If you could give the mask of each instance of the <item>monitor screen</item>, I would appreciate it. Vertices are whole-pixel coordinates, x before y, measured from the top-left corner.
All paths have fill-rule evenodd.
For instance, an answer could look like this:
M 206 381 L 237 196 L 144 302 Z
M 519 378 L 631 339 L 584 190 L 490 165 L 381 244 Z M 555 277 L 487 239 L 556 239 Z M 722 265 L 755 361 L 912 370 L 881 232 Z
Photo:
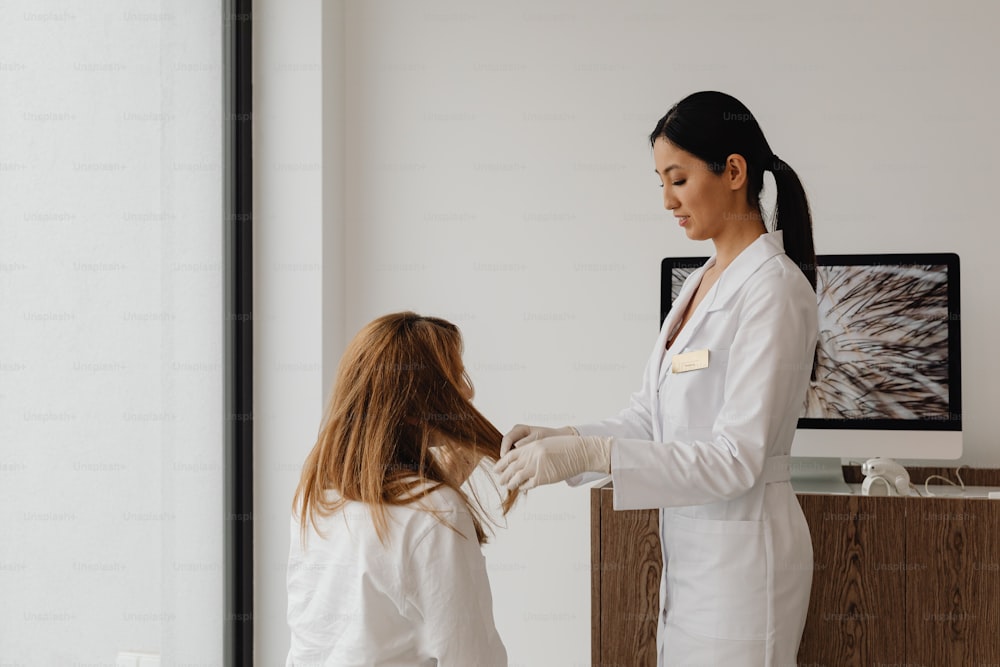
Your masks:
M 825 429 L 879 431 L 962 431 L 959 278 L 959 258 L 952 253 L 922 253 L 918 254 L 874 254 L 822 255 L 817 257 L 817 293 L 819 324 L 815 380 L 811 383 L 798 429 Z M 668 258 L 663 260 L 660 313 L 661 325 L 685 278 L 708 258 Z M 912 456 L 927 457 L 927 452 L 914 451 Z

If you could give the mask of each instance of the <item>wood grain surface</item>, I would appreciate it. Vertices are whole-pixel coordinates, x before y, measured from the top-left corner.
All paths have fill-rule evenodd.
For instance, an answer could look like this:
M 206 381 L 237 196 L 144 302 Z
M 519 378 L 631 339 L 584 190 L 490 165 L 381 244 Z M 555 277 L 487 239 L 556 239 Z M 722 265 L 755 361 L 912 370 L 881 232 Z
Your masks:
M 615 512 L 613 508 L 612 490 L 601 493 L 601 523 L 602 529 L 600 571 L 601 577 L 601 652 L 598 664 L 604 667 L 656 667 L 656 637 L 659 601 L 659 588 L 662 564 L 657 510 Z
M 808 615 L 799 654 L 799 667 L 907 666 L 912 667 L 1000 667 L 1000 501 L 977 498 L 902 498 L 803 494 L 797 497 L 809 524 L 814 551 L 814 576 Z M 611 487 L 592 489 L 592 662 L 597 667 L 635 667 L 656 664 L 655 642 L 661 560 L 657 510 L 614 512 Z M 979 470 L 963 474 L 968 485 L 1000 486 L 1000 470 Z M 910 469 L 915 483 L 920 483 L 929 472 L 946 473 L 946 469 Z
M 880 664 L 887 665 L 901 663 L 906 639 L 904 629 L 905 591 L 905 499 L 849 496 L 800 495 L 798 499 L 809 524 L 814 550 L 814 575 L 807 620 L 799 652 L 799 665 L 862 667 Z
M 601 663 L 602 629 L 602 611 L 604 603 L 601 594 L 602 575 L 601 577 L 602 549 L 602 515 L 601 509 L 602 495 L 599 489 L 593 489 L 590 497 L 591 533 L 591 615 L 592 619 L 591 638 L 591 661 L 593 666 Z
M 907 524 L 907 547 L 909 568 L 907 572 L 907 635 L 910 639 L 908 657 L 910 662 L 929 665 L 1000 665 L 1000 539 L 1000 501 L 979 498 L 971 499 L 925 498 L 909 514 Z

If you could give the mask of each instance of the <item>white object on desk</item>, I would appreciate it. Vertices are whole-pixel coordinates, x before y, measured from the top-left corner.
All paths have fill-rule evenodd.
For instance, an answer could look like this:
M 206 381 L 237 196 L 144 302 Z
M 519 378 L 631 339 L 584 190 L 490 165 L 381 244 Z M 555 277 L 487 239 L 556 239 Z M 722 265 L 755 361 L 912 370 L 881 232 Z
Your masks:
M 904 467 L 893 460 L 877 457 L 868 460 L 863 464 L 861 469 L 865 477 L 862 487 L 862 494 L 873 496 L 911 496 L 911 486 L 909 474 Z
M 792 457 L 790 465 L 791 483 L 795 493 L 830 495 L 851 495 L 858 492 L 851 490 L 845 482 L 840 458 L 815 457 Z

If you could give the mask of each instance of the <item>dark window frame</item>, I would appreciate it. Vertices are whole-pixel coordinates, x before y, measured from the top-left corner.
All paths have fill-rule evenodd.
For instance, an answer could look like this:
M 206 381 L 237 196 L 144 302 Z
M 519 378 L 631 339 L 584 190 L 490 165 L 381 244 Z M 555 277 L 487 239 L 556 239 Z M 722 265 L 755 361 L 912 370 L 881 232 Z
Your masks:
M 223 519 L 225 552 L 224 635 L 224 660 L 226 665 L 252 665 L 254 644 L 253 475 L 253 293 L 252 233 L 253 225 L 252 102 L 252 0 L 223 0 L 223 57 L 224 113 L 223 122 L 225 178 L 225 343 L 225 448 L 224 515 Z

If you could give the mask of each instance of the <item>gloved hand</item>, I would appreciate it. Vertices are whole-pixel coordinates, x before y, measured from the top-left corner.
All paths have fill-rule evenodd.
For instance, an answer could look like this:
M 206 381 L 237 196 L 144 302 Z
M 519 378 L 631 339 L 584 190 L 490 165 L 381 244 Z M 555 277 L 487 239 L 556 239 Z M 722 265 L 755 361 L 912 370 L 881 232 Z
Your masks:
M 542 485 L 556 483 L 586 472 L 610 473 L 610 454 L 612 438 L 597 436 L 558 435 L 539 439 L 524 445 L 519 445 L 499 460 L 493 469 L 500 475 L 500 482 L 510 490 L 519 489 L 526 490 Z
M 576 429 L 571 426 L 559 428 L 553 428 L 516 424 L 503 438 L 501 444 L 500 457 L 506 455 L 511 448 L 519 447 L 543 438 L 561 435 L 578 435 Z

